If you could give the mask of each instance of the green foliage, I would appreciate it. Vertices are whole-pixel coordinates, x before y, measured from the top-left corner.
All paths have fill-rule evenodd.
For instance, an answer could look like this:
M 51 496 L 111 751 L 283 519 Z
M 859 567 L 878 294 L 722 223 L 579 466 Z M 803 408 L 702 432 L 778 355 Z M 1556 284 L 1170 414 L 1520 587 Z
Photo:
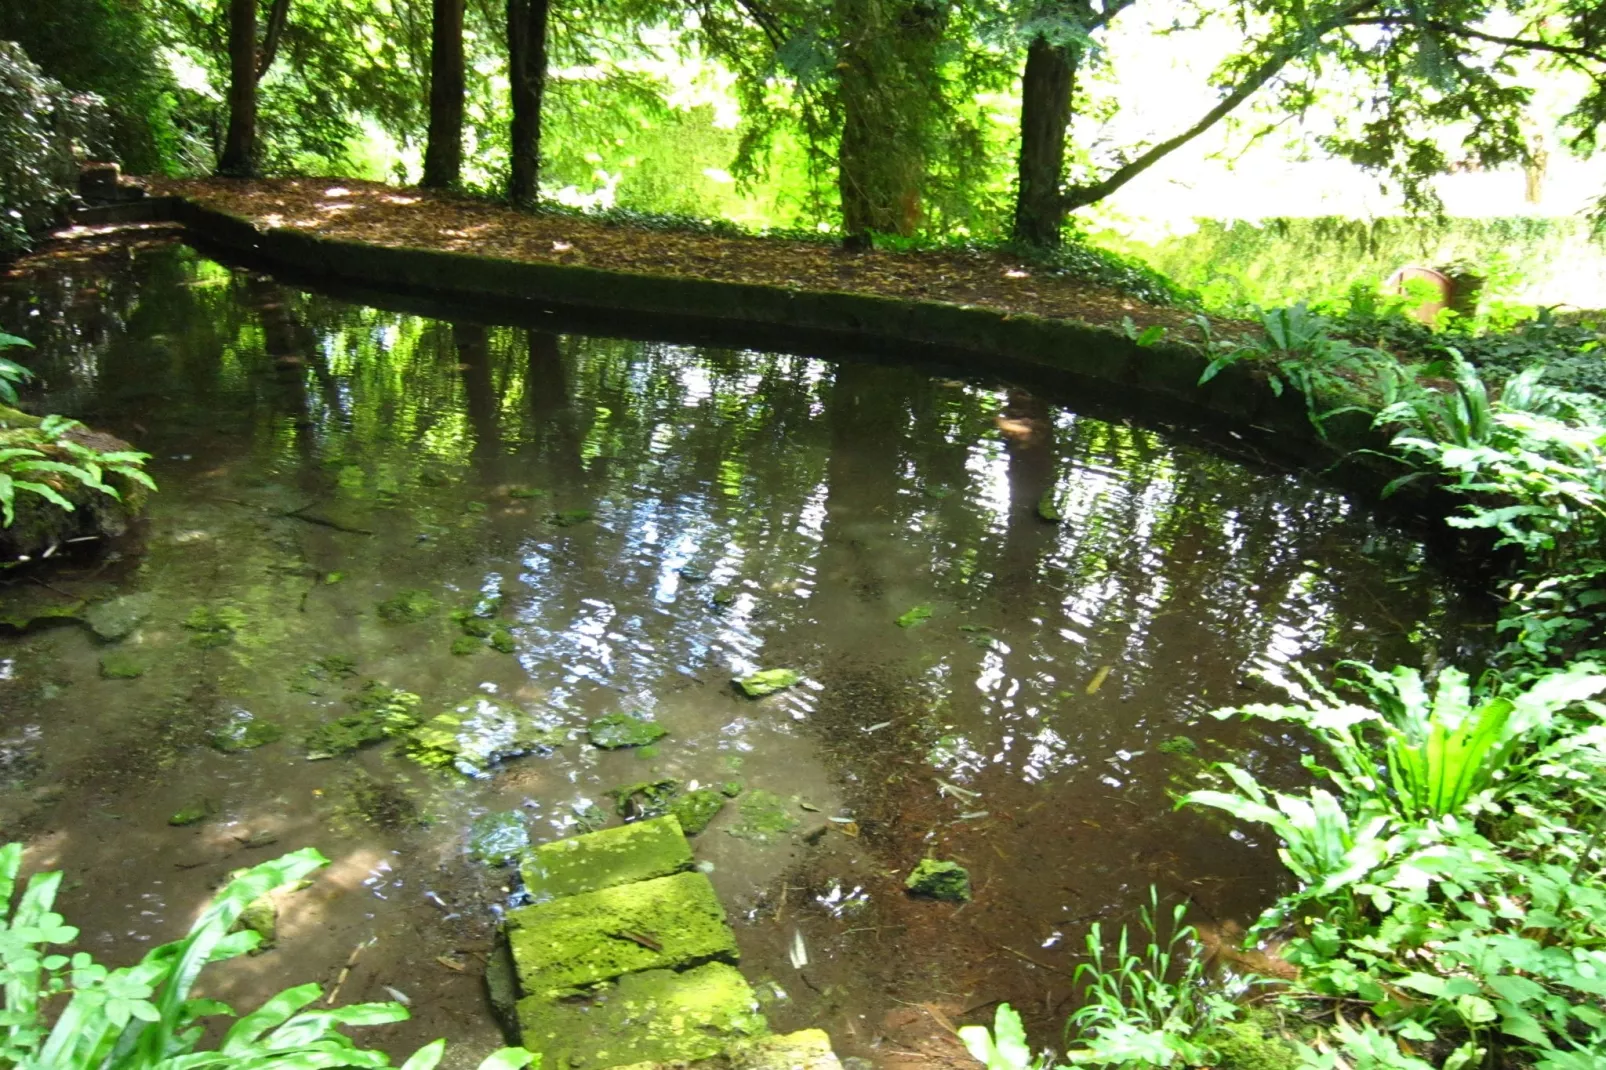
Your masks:
M 1206 963 L 1191 926 L 1182 925 L 1186 907 L 1180 903 L 1173 909 L 1169 935 L 1162 939 L 1157 927 L 1158 893 L 1151 887 L 1149 905 L 1140 912 L 1141 927 L 1149 939 L 1140 951 L 1131 946 L 1129 929 L 1123 926 L 1112 952 L 1105 947 L 1100 924 L 1095 921 L 1087 937 L 1088 960 L 1077 967 L 1075 981 L 1084 985 L 1082 1007 L 1072 1014 L 1066 1026 L 1067 1038 L 1083 1045 L 1070 1048 L 1067 1057 L 1072 1063 L 1127 1067 L 1209 1064 L 1210 1052 L 1200 1039 L 1218 1024 L 1230 1020 L 1237 1012 L 1230 1000 L 1206 986 Z
M 37 426 L 18 427 L 0 431 L 0 514 L 6 527 L 14 523 L 17 494 L 26 493 L 43 499 L 69 513 L 77 508 L 66 495 L 73 483 L 120 500 L 123 494 L 105 479 L 115 475 L 131 483 L 155 490 L 155 483 L 142 468 L 150 455 L 133 451 L 103 451 L 75 439 L 73 434 L 82 430 L 82 424 L 53 414 L 42 419 Z
M 958 1029 L 958 1035 L 969 1053 L 991 1070 L 1040 1070 L 1045 1061 L 1033 1056 L 1027 1042 L 1023 1023 L 1018 1013 L 1007 1002 L 999 1005 L 995 1013 L 994 1026 L 990 1032 L 985 1026 L 966 1026 Z
M 14 842 L 0 849 L 0 981 L 5 999 L 0 1010 L 0 1065 L 25 1070 L 194 1070 L 208 1066 L 246 1070 L 312 1070 L 319 1067 L 389 1067 L 386 1054 L 358 1047 L 339 1027 L 378 1025 L 407 1019 L 408 1010 L 396 1002 L 307 1011 L 324 993 L 318 983 L 287 988 L 244 1016 L 215 1000 L 190 997 L 191 990 L 205 965 L 243 955 L 259 946 L 263 937 L 251 930 L 232 931 L 251 904 L 308 876 L 328 861 L 310 847 L 257 866 L 235 877 L 220 891 L 184 938 L 153 949 L 134 967 L 108 968 L 81 951 L 70 955 L 52 951 L 52 945 L 71 945 L 79 933 L 52 909 L 62 876 L 59 872 L 33 875 L 12 910 L 12 897 L 21 864 L 22 846 Z M 511 1070 L 531 1064 L 532 1057 L 521 1049 L 505 1049 L 488 1058 L 480 1070 Z M 404 1070 L 431 1070 L 441 1059 L 445 1041 L 436 1041 L 403 1063 Z M 205 1032 L 204 1018 L 234 1019 L 215 1049 L 196 1050 Z
M 76 184 L 78 160 L 102 147 L 106 116 L 103 103 L 91 94 L 75 94 L 43 73 L 18 45 L 0 38 L 0 259 L 29 248 L 29 233 L 53 223 Z

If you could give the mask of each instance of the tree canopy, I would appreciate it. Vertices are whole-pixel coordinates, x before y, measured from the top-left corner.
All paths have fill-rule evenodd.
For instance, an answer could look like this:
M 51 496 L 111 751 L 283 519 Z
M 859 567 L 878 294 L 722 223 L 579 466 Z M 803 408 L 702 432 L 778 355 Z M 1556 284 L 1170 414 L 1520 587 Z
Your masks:
M 1323 150 L 1391 181 L 1414 207 L 1435 209 L 1434 177 L 1469 161 L 1486 168 L 1533 162 L 1548 135 L 1581 155 L 1595 152 L 1606 117 L 1606 8 L 1585 0 L 910 0 L 262 0 L 14 0 L 0 12 L 0 31 L 64 86 L 105 98 L 116 151 L 131 171 L 354 174 L 485 192 L 531 208 L 543 196 L 582 201 L 619 181 L 655 188 L 638 206 L 840 232 L 850 244 L 965 236 L 1056 246 L 1075 212 L 1101 202 L 1197 138 L 1230 121 L 1261 133 L 1300 123 Z M 1171 111 L 1168 131 L 1130 140 L 1089 139 L 1086 126 L 1120 108 L 1123 88 L 1151 75 L 1141 54 L 1107 47 L 1114 28 L 1143 19 L 1169 44 L 1229 31 L 1241 41 Z M 1538 86 L 1562 93 L 1568 108 L 1558 130 L 1530 114 Z

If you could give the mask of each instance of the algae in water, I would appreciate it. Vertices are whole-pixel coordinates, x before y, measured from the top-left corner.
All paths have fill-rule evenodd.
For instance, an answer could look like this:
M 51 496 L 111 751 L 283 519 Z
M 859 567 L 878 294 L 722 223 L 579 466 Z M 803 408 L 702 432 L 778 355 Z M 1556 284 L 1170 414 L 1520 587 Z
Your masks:
M 759 671 L 734 681 L 737 687 L 750 698 L 760 698 L 790 688 L 802 680 L 802 675 L 794 670 L 788 669 L 772 669 Z
M 677 818 L 685 834 L 689 836 L 696 835 L 704 831 L 725 805 L 726 799 L 720 792 L 704 788 L 688 792 L 675 799 L 669 808 L 669 812 Z
M 603 749 L 616 749 L 630 747 L 643 747 L 667 735 L 667 730 L 657 723 L 638 716 L 621 712 L 615 712 L 591 721 L 588 726 L 588 737 L 593 745 Z
M 183 623 L 183 627 L 191 632 L 191 645 L 201 649 L 211 649 L 232 643 L 236 634 L 248 622 L 245 613 L 231 606 L 201 606 L 192 611 Z
M 428 617 L 438 609 L 438 602 L 426 591 L 415 589 L 406 589 L 391 598 L 378 603 L 377 612 L 381 619 L 392 624 L 416 623 Z
M 759 844 L 769 844 L 788 835 L 800 824 L 785 800 L 767 790 L 757 789 L 744 793 L 737 804 L 739 817 L 737 823 L 727 830 L 731 835 Z

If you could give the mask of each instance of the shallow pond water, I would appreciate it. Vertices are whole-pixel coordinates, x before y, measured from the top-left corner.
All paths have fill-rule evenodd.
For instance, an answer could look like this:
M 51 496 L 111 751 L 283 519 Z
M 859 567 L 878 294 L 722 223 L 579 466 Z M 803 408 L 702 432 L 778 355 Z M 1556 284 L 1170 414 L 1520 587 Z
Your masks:
M 8 582 L 6 611 L 146 594 L 137 628 L 113 645 L 73 623 L 0 636 L 0 824 L 29 845 L 28 865 L 68 871 L 62 909 L 101 958 L 120 962 L 181 931 L 229 870 L 310 843 L 334 861 L 314 887 L 283 899 L 277 949 L 219 970 L 212 988 L 243 1003 L 309 978 L 330 984 L 356 955 L 341 1000 L 410 997 L 416 1020 L 368 1038 L 400 1052 L 447 1034 L 465 1057 L 496 1043 L 478 979 L 494 918 L 517 890 L 467 854 L 468 827 L 479 814 L 518 809 L 539 840 L 615 814 L 610 789 L 660 777 L 774 794 L 796 827 L 769 840 L 742 835 L 740 798 L 693 842 L 738 927 L 747 976 L 761 985 L 776 1027 L 824 1026 L 841 1051 L 893 1067 L 950 1059 L 943 1024 L 986 1019 L 1001 999 L 1019 1006 L 1043 1043 L 1056 1043 L 1087 924 L 1128 920 L 1153 888 L 1209 927 L 1251 919 L 1279 886 L 1274 845 L 1171 804 L 1203 762 L 1232 756 L 1271 778 L 1298 776 L 1299 741 L 1203 717 L 1213 707 L 1272 697 L 1247 674 L 1263 661 L 1432 660 L 1465 616 L 1420 545 L 1375 523 L 1340 495 L 1286 474 L 1254 470 L 1139 426 L 1100 421 L 1001 383 L 944 379 L 918 368 L 438 321 L 346 303 L 212 262 L 169 240 L 121 238 L 25 264 L 0 286 L 0 324 L 35 340 L 36 404 L 81 418 L 148 449 L 160 490 L 136 539 Z M 556 742 L 475 777 L 420 767 L 390 741 L 316 761 L 307 738 L 371 682 L 417 695 L 425 718 L 479 699 L 532 712 Z M 928 853 L 969 866 L 977 896 L 963 908 L 904 896 L 901 877 Z M 670 733 L 651 748 L 602 751 L 584 741 L 588 721 L 617 710 L 649 715 Z M 803 683 L 759 701 L 737 695 L 731 678 L 763 668 L 796 668 Z M 280 739 L 231 754 L 215 744 L 245 723 L 274 725 Z M 386 620 L 382 602 L 427 595 L 419 620 Z M 106 655 L 131 656 L 142 676 L 106 679 Z M 465 633 L 476 608 L 496 623 L 497 643 Z M 192 806 L 208 816 L 181 828 L 168 818 Z

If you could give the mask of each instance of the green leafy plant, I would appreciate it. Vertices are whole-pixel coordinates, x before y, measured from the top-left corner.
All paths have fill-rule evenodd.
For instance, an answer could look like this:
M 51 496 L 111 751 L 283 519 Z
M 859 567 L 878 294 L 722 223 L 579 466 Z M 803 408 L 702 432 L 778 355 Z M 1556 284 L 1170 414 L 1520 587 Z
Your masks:
M 965 1026 L 958 1029 L 958 1035 L 969 1053 L 991 1070 L 1041 1070 L 1046 1060 L 1033 1056 L 1026 1037 L 1023 1023 L 1018 1013 L 1006 1002 L 996 1009 L 993 1029 L 989 1031 L 986 1026 Z
M 121 501 L 122 493 L 105 479 L 111 474 L 154 491 L 156 484 L 143 467 L 150 455 L 135 451 L 103 451 L 75 440 L 71 433 L 82 430 L 81 423 L 55 414 L 42 418 L 36 427 L 22 427 L 0 432 L 0 512 L 6 527 L 14 523 L 17 494 L 26 493 L 41 497 L 64 511 L 73 512 L 77 506 L 64 494 L 66 480 Z
M 321 985 L 309 984 L 286 989 L 242 1017 L 219 1001 L 190 997 L 191 990 L 205 965 L 242 955 L 257 947 L 262 938 L 251 930 L 232 931 L 247 907 L 263 896 L 302 880 L 328 861 L 310 847 L 257 866 L 236 877 L 212 900 L 185 938 L 153 949 L 135 966 L 108 969 L 86 952 L 58 953 L 52 947 L 74 943 L 79 933 L 52 909 L 62 876 L 59 872 L 34 875 L 11 911 L 23 847 L 13 842 L 0 849 L 0 1054 L 0 1066 L 29 1070 L 193 1070 L 226 1066 L 236 1070 L 314 1070 L 321 1067 L 389 1067 L 387 1054 L 358 1047 L 339 1027 L 378 1025 L 407 1019 L 408 1011 L 398 1003 L 361 1004 L 322 1010 L 307 1010 L 322 994 Z M 204 1032 L 201 1019 L 218 1016 L 236 1019 L 214 1050 L 196 1050 Z M 480 1070 L 516 1070 L 534 1059 L 522 1049 L 505 1049 L 487 1058 Z M 432 1070 L 442 1058 L 445 1041 L 435 1041 L 406 1060 L 402 1070 Z
M 0 357 L 0 400 L 10 405 L 16 405 L 18 400 L 16 389 L 17 384 L 25 382 L 33 377 L 33 373 L 25 367 L 7 358 Z M 32 348 L 32 343 L 23 338 L 0 331 L 0 350 L 21 347 Z
M 1157 929 L 1158 893 L 1151 887 L 1149 905 L 1140 911 L 1140 924 L 1148 939 L 1141 949 L 1133 946 L 1129 929 L 1123 926 L 1112 950 L 1105 947 L 1100 923 L 1094 922 L 1087 937 L 1088 960 L 1077 967 L 1073 979 L 1083 985 L 1083 1005 L 1069 1017 L 1066 1028 L 1067 1041 L 1079 1044 L 1066 1053 L 1070 1063 L 1127 1067 L 1207 1064 L 1210 1052 L 1200 1039 L 1214 1026 L 1235 1017 L 1236 1010 L 1231 1001 L 1205 984 L 1206 963 L 1192 927 L 1184 925 L 1185 906 L 1179 903 L 1172 912 L 1169 936 L 1161 938 Z

